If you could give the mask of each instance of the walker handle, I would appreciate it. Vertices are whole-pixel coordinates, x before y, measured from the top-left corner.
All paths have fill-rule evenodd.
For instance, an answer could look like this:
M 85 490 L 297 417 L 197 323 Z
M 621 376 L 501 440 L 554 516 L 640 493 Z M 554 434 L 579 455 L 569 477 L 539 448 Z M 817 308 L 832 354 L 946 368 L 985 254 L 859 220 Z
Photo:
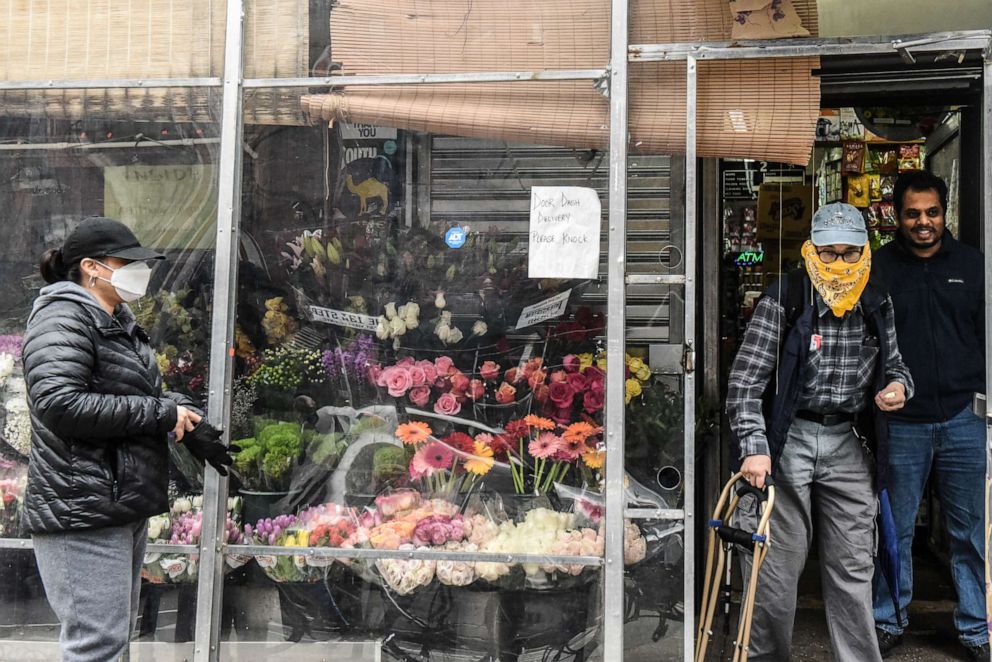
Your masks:
M 737 488 L 736 492 L 738 496 L 743 496 L 746 494 L 751 494 L 761 501 L 767 501 L 768 497 L 767 488 L 775 485 L 771 474 L 766 474 L 765 479 L 765 488 L 760 489 L 751 485 L 742 479 L 741 482 L 742 484 Z
M 766 537 L 738 528 L 726 526 L 721 526 L 717 528 L 717 532 L 720 538 L 727 543 L 734 544 L 749 548 L 753 548 L 756 542 L 765 542 Z

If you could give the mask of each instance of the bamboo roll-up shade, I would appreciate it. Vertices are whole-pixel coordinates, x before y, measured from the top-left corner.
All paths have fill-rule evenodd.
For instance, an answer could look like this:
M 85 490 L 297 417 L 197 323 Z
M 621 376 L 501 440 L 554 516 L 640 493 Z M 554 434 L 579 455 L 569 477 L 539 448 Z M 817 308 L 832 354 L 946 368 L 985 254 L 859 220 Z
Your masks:
M 609 8 L 598 0 L 508 0 L 481 6 L 443 0 L 341 0 L 331 14 L 333 56 L 347 74 L 430 73 L 603 68 L 609 57 Z M 589 148 L 606 148 L 609 135 L 609 102 L 587 81 L 541 82 L 530 81 L 517 83 L 349 88 L 339 94 L 303 96 L 303 111 L 313 119 L 361 121 L 442 134 Z M 735 156 L 800 163 L 808 162 L 819 108 L 819 82 L 810 73 L 817 59 L 803 58 L 792 61 L 702 62 L 699 71 L 697 152 L 702 156 Z M 629 93 L 631 149 L 646 153 L 680 153 L 685 151 L 685 62 L 631 64 Z M 667 26 L 666 40 L 691 42 L 697 34 L 713 40 L 729 29 L 730 15 L 724 0 L 695 3 L 640 0 L 634 8 L 636 29 L 645 41 L 655 41 L 653 27 Z
M 724 41 L 730 39 L 733 22 L 733 13 L 729 10 L 727 0 L 631 0 L 629 44 L 680 43 L 707 41 Z M 813 35 L 818 34 L 818 16 L 816 0 L 793 0 L 792 4 L 803 22 L 803 26 Z
M 87 0 L 80 2 L 41 0 L 0 0 L 0 80 L 12 81 L 219 77 L 223 75 L 226 5 L 225 0 Z M 167 89 L 95 90 L 8 92 L 0 94 L 0 106 L 7 115 L 38 114 L 57 117 L 175 121 L 216 119 L 216 113 L 209 113 L 212 91 Z M 309 12 L 307 0 L 256 0 L 245 4 L 244 76 L 248 77 L 306 76 L 309 68 Z M 256 96 L 246 114 L 246 122 L 301 123 L 298 94 L 285 93 Z

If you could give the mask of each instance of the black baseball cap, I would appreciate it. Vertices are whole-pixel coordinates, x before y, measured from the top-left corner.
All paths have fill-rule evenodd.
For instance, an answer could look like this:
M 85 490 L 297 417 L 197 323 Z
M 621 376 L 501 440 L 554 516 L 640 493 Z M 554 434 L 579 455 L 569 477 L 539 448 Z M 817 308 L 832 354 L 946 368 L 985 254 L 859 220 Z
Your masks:
M 67 265 L 76 264 L 85 258 L 112 257 L 134 261 L 156 260 L 165 259 L 164 255 L 142 246 L 134 234 L 125 224 L 113 219 L 93 216 L 85 219 L 79 223 L 66 239 L 62 248 L 63 263 Z

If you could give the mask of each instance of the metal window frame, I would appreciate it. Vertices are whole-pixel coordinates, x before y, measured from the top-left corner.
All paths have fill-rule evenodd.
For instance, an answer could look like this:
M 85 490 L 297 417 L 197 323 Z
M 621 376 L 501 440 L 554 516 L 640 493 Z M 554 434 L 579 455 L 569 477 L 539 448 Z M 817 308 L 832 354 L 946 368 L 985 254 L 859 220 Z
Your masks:
M 537 80 L 608 80 L 610 91 L 610 142 L 607 324 L 608 363 L 620 365 L 625 353 L 625 284 L 682 284 L 685 290 L 684 330 L 684 481 L 686 498 L 683 510 L 625 509 L 623 501 L 624 451 L 624 384 L 621 371 L 611 371 L 607 377 L 606 547 L 604 557 L 472 554 L 428 551 L 395 553 L 372 550 L 291 549 L 260 546 L 226 546 L 220 537 L 226 512 L 227 482 L 208 466 L 205 476 L 203 532 L 201 546 L 150 545 L 150 551 L 200 553 L 194 661 L 215 662 L 220 656 L 219 624 L 225 553 L 300 553 L 324 557 L 410 558 L 577 564 L 604 567 L 604 659 L 622 660 L 624 647 L 623 517 L 683 520 L 685 537 L 683 658 L 690 661 L 693 652 L 695 571 L 694 567 L 695 409 L 696 263 L 697 215 L 696 82 L 698 60 L 897 53 L 912 63 L 914 52 L 979 49 L 983 52 L 983 246 L 988 257 L 992 250 L 992 32 L 984 30 L 883 37 L 677 44 L 629 44 L 629 0 L 612 0 L 611 60 L 608 69 L 450 74 L 270 79 L 243 79 L 243 38 L 244 0 L 229 0 L 227 6 L 224 78 L 120 79 L 58 81 L 0 81 L 0 90 L 223 87 L 218 184 L 218 209 L 208 406 L 211 421 L 224 426 L 229 414 L 240 210 L 243 115 L 243 94 L 246 89 L 510 82 Z M 663 276 L 625 275 L 626 181 L 628 139 L 627 74 L 629 62 L 686 60 L 685 274 Z M 0 549 L 31 549 L 30 540 L 0 540 Z M 992 328 L 992 305 L 986 301 L 986 326 Z M 986 292 L 992 291 L 992 270 L 986 270 Z M 992 363 L 986 363 L 987 382 L 992 383 Z M 992 353 L 992 339 L 987 339 L 987 355 Z

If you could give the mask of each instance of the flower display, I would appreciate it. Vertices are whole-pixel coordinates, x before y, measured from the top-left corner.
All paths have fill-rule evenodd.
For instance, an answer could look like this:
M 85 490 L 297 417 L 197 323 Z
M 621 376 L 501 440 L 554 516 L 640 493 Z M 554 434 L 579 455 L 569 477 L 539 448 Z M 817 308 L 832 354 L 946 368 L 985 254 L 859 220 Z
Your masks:
M 556 539 L 552 542 L 549 553 L 553 555 L 602 556 L 605 549 L 604 537 L 599 531 L 589 528 L 584 528 L 576 530 L 559 530 Z M 546 572 L 563 572 L 572 575 L 579 575 L 587 567 L 580 564 L 546 564 L 541 567 Z
M 16 362 L 20 361 L 22 353 L 23 340 L 23 336 L 6 334 L 7 335 L 0 335 L 0 354 L 8 355 Z
M 254 437 L 240 439 L 234 442 L 241 450 L 233 456 L 235 469 L 247 487 L 254 489 L 264 488 L 278 490 L 287 488 L 290 476 L 290 471 L 302 454 L 304 447 L 304 434 L 299 425 L 290 422 L 256 419 L 257 432 Z
M 332 349 L 325 350 L 321 356 L 321 363 L 329 379 L 359 380 L 365 383 L 372 383 L 370 369 L 376 352 L 373 338 L 365 333 L 356 337 L 345 347 L 336 347 Z
M 645 538 L 641 533 L 638 527 L 628 520 L 625 520 L 624 527 L 624 561 L 625 565 L 630 565 L 638 562 L 642 560 L 646 557 L 647 549 L 647 542 Z
M 420 587 L 430 584 L 435 577 L 436 562 L 411 559 L 380 559 L 375 562 L 375 566 L 388 586 L 399 595 L 408 595 Z M 402 544 L 398 549 L 405 550 L 424 549 L 426 548 L 418 548 L 411 544 Z
M 281 344 L 297 330 L 298 326 L 296 321 L 287 314 L 289 308 L 284 302 L 283 297 L 274 297 L 265 301 L 266 311 L 261 323 L 268 343 L 274 346 Z
M 409 331 L 419 327 L 420 305 L 409 300 L 406 304 L 397 308 L 395 302 L 388 302 L 384 308 L 384 314 L 379 317 L 375 333 L 377 338 L 381 340 L 393 339 L 393 349 L 400 349 L 400 338 Z
M 198 495 L 193 497 L 177 497 L 171 505 L 169 512 L 149 518 L 146 531 L 148 543 L 180 545 L 199 545 L 201 539 L 203 497 Z M 198 573 L 198 554 L 146 552 L 141 571 L 142 577 L 153 583 L 178 583 L 195 581 Z M 222 535 L 223 542 L 229 544 L 240 544 L 245 540 L 238 522 L 241 505 L 240 499 L 235 497 L 228 500 L 228 510 Z M 248 561 L 250 557 L 234 554 L 225 557 L 226 566 L 229 570 L 239 567 Z
M 511 554 L 549 554 L 553 544 L 557 539 L 559 531 L 571 528 L 574 523 L 574 515 L 570 513 L 560 513 L 544 508 L 538 508 L 528 512 L 523 522 L 516 524 L 505 522 L 499 526 L 499 530 L 496 536 L 479 547 L 481 551 Z M 494 581 L 510 572 L 510 566 L 504 563 L 490 562 L 479 562 L 476 567 L 478 576 L 489 581 Z M 525 573 L 531 577 L 541 569 L 537 564 L 522 564 Z
M 245 524 L 244 539 L 253 541 L 257 544 L 286 547 L 307 547 L 310 539 L 310 533 L 298 523 L 298 518 L 294 515 L 280 515 L 273 518 L 266 518 L 258 521 L 254 527 Z M 255 560 L 271 580 L 278 582 L 298 582 L 313 581 L 317 576 L 316 572 L 309 567 L 303 555 L 256 555 Z
M 506 425 L 501 441 L 506 440 L 510 457 L 510 466 L 516 493 L 544 494 L 557 482 L 563 481 L 572 467 L 577 467 L 580 459 L 585 460 L 586 453 L 598 452 L 599 444 L 597 435 L 603 432 L 601 428 L 585 421 L 576 422 L 563 426 L 550 419 L 531 414 L 521 419 L 512 420 Z M 561 430 L 561 434 L 556 434 L 554 430 Z M 594 468 L 585 462 L 586 468 Z
M 16 537 L 21 535 L 20 524 L 20 517 L 23 504 L 24 491 L 26 486 L 26 466 L 19 465 L 0 459 L 0 475 L 4 476 L 0 481 L 0 537 Z
M 477 579 L 476 564 L 472 562 L 443 560 L 436 562 L 436 577 L 442 584 L 450 586 L 467 586 Z M 444 551 L 473 553 L 478 551 L 478 545 L 464 541 L 460 542 L 450 541 L 443 546 Z
M 445 515 L 433 515 L 422 519 L 416 523 L 412 536 L 413 543 L 419 546 L 429 545 L 440 546 L 450 541 L 458 542 L 465 538 L 465 527 L 462 515 L 449 516 Z
M 386 519 L 395 517 L 407 511 L 410 511 L 420 506 L 422 501 L 420 493 L 414 490 L 399 490 L 377 496 L 375 500 L 375 505 L 377 510 L 381 517 Z
M 286 346 L 263 351 L 261 365 L 248 378 L 249 383 L 291 393 L 303 386 L 323 383 L 328 377 L 322 361 L 322 354 L 317 350 L 310 350 Z

